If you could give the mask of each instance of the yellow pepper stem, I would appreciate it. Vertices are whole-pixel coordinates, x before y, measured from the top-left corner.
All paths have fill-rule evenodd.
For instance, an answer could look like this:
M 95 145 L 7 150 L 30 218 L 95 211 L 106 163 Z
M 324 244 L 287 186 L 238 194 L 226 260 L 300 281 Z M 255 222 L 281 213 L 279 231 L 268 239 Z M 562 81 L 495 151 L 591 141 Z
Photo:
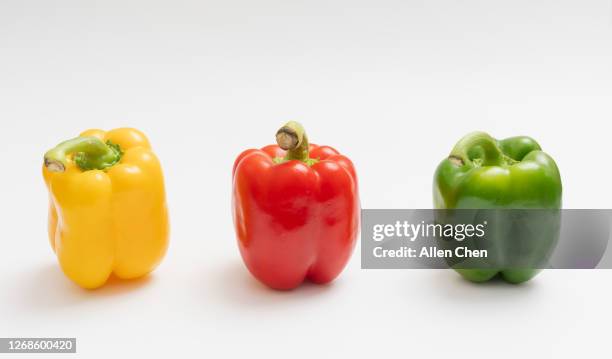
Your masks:
M 84 171 L 97 169 L 102 170 L 110 167 L 117 163 L 121 158 L 122 152 L 119 146 L 109 142 L 105 143 L 97 137 L 79 137 L 65 141 L 59 144 L 44 155 L 44 163 L 46 168 L 52 172 L 64 172 L 66 168 L 68 156 L 74 154 L 74 160 L 78 167 Z

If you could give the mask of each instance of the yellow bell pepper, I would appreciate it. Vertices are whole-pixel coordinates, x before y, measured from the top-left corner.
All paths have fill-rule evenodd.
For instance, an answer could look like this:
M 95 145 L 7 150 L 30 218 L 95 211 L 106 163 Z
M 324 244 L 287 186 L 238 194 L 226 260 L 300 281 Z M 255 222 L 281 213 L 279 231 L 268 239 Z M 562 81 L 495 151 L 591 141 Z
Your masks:
M 169 226 L 163 176 L 160 164 L 145 135 L 136 129 L 122 128 L 106 132 L 94 129 L 83 132 L 79 137 L 63 142 L 45 154 L 43 170 L 44 179 L 50 193 L 49 234 L 51 245 L 66 276 L 84 288 L 96 288 L 104 285 L 111 274 L 123 279 L 137 278 L 148 274 L 160 263 L 168 247 Z

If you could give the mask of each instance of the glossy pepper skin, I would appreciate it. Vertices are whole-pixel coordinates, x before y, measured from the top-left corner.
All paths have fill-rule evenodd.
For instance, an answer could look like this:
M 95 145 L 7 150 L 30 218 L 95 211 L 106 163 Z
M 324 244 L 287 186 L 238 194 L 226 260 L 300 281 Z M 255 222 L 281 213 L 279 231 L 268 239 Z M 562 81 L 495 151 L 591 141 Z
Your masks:
M 338 276 L 347 263 L 354 249 L 359 223 L 359 205 L 357 179 L 352 162 L 329 146 L 309 145 L 302 127 L 297 122 L 289 122 L 277 132 L 278 145 L 270 145 L 263 148 L 246 150 L 236 158 L 233 170 L 233 216 L 240 252 L 249 271 L 261 282 L 274 289 L 285 290 L 297 287 L 305 280 L 321 284 L 330 282 Z
M 62 143 L 46 153 L 43 174 L 50 196 L 49 222 L 48 226 L 50 243 L 66 276 L 82 287 L 92 289 L 104 285 L 111 274 L 123 279 L 131 279 L 141 277 L 149 273 L 160 263 L 168 247 L 169 227 L 163 176 L 159 161 L 152 151 L 147 137 L 139 130 L 128 128 L 120 128 L 106 132 L 99 130 L 88 130 L 76 138 Z
M 433 191 L 435 209 L 540 209 L 553 210 L 560 209 L 562 204 L 562 185 L 559 170 L 553 159 L 542 150 L 537 142 L 529 137 L 514 137 L 498 141 L 484 132 L 473 132 L 460 140 L 447 158 L 442 161 L 435 172 Z M 522 258 L 524 263 L 541 263 L 552 251 L 556 243 L 559 226 L 559 211 L 524 211 L 530 218 L 522 218 L 522 225 L 506 235 L 494 235 L 492 240 L 499 256 L 508 255 L 502 251 L 519 238 L 526 241 L 533 250 Z M 509 282 L 518 283 L 528 281 L 540 271 L 535 268 L 482 268 L 464 269 L 455 269 L 466 279 L 476 282 L 485 282 L 498 275 Z

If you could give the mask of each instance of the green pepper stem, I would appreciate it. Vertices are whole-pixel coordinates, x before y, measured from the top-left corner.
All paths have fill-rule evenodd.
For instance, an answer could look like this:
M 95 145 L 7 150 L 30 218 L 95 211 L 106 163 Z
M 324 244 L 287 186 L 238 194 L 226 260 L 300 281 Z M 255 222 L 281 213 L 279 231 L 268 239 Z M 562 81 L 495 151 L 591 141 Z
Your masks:
M 304 162 L 309 162 L 309 142 L 305 131 L 303 127 L 300 123 L 293 121 L 289 121 L 276 132 L 276 140 L 279 147 L 287 151 L 283 161 L 296 160 Z
M 497 141 L 488 134 L 484 132 L 472 132 L 461 139 L 455 146 L 449 155 L 449 159 L 459 161 L 463 164 L 471 162 L 469 155 L 470 150 L 476 147 L 482 148 L 484 157 L 482 163 L 483 166 L 497 165 L 503 162 L 503 155 L 497 143 Z
M 47 152 L 44 156 L 44 164 L 47 169 L 52 172 L 64 172 L 66 169 L 68 156 L 75 154 L 75 161 L 78 167 L 83 171 L 97 169 L 101 170 L 112 166 L 120 160 L 122 154 L 119 146 L 109 143 L 105 143 L 97 137 L 78 137 L 63 142 Z

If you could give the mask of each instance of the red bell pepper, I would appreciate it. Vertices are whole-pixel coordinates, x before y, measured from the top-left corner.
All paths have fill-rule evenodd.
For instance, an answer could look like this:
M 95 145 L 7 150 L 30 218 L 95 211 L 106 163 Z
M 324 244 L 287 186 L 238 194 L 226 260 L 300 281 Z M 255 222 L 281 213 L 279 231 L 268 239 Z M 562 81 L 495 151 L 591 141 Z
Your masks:
M 320 284 L 331 282 L 338 276 L 348 262 L 354 248 L 358 231 L 360 209 L 356 174 L 352 162 L 329 146 L 317 146 L 309 143 L 303 128 L 299 123 L 291 121 L 284 126 L 276 133 L 277 145 L 271 145 L 258 149 L 246 150 L 236 158 L 233 170 L 233 216 L 240 252 L 249 271 L 259 280 L 271 288 L 285 290 L 297 287 L 305 280 Z

